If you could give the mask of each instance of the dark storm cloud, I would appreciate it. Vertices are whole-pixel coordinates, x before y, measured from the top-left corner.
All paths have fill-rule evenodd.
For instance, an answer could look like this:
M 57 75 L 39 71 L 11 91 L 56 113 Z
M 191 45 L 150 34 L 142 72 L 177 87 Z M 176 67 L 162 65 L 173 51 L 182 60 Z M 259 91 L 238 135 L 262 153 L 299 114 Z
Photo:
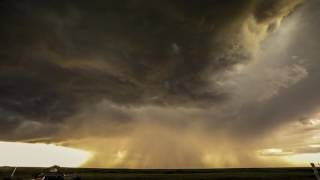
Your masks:
M 13 130 L 25 121 L 30 120 L 42 123 L 59 125 L 65 119 L 86 106 L 97 103 L 104 99 L 121 106 L 139 106 L 150 105 L 176 107 L 206 107 L 222 102 L 227 98 L 227 93 L 217 90 L 215 82 L 210 81 L 210 78 L 222 72 L 236 64 L 248 61 L 252 55 L 251 49 L 246 46 L 241 33 L 243 25 L 252 17 L 257 20 L 257 26 L 265 24 L 272 26 L 274 20 L 287 14 L 300 1 L 216 1 L 212 0 L 192 1 L 173 0 L 163 1 L 130 0 L 110 1 L 68 1 L 64 2 L 50 1 L 23 1 L 15 2 L 6 0 L 1 2 L 0 57 L 0 110 L 7 113 L 1 113 L 1 127 L 7 127 L 7 131 Z

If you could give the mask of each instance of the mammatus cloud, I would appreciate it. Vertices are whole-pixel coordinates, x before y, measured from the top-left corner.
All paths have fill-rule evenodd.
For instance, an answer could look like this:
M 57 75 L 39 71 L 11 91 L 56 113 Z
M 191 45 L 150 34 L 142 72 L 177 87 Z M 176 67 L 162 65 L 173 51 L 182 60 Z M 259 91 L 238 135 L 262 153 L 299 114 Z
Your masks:
M 53 1 L 44 3 L 5 1 L 1 3 L 2 39 L 0 55 L 0 96 L 1 140 L 49 141 L 88 149 L 97 152 L 97 157 L 88 164 L 94 166 L 135 167 L 196 167 L 229 166 L 251 166 L 264 164 L 252 154 L 261 144 L 255 140 L 272 131 L 276 127 L 314 112 L 317 100 L 315 91 L 311 89 L 319 75 L 309 65 L 318 65 L 314 60 L 317 52 L 295 46 L 299 40 L 307 47 L 318 46 L 303 40 L 311 37 L 315 33 L 312 29 L 316 10 L 307 10 L 320 5 L 312 1 L 301 7 L 302 1 L 298 0 L 262 1 L 183 1 L 177 0 L 153 2 L 142 0 L 135 1 L 123 0 L 105 2 L 99 1 L 87 2 L 83 1 L 58 3 Z M 300 16 L 310 17 L 310 24 L 301 22 Z M 173 159 L 165 160 L 165 153 L 173 153 Z M 289 37 L 286 41 L 281 37 Z M 301 26 L 297 29 L 296 22 Z

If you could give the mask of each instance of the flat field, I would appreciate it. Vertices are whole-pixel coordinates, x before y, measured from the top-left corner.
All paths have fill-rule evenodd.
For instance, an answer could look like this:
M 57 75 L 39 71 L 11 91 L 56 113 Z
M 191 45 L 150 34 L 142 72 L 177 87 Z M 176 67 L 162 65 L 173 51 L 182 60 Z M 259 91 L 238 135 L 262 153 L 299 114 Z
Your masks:
M 163 169 L 107 169 L 85 168 L 62 168 L 62 171 L 67 175 L 77 176 L 81 178 L 81 180 L 93 180 L 91 179 L 100 180 L 104 179 L 109 180 L 317 180 L 311 168 L 254 168 L 232 169 L 169 169 L 171 170 Z M 30 168 L 17 168 L 14 179 L 19 179 L 24 180 L 30 179 L 35 175 L 42 172 L 43 168 Z M 0 180 L 9 175 L 13 169 L 12 167 L 0 167 Z

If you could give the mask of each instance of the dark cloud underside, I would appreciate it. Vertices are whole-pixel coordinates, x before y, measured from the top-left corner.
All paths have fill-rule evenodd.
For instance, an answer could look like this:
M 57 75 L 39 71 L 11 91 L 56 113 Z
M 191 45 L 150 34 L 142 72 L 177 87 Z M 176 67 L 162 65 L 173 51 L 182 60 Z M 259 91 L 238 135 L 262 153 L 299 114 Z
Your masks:
M 234 71 L 237 65 L 248 65 L 257 54 L 257 50 L 262 40 L 278 28 L 279 24 L 299 6 L 302 0 L 178 0 L 151 1 L 147 0 L 72 1 L 15 1 L 5 0 L 0 3 L 0 140 L 21 140 L 43 138 L 67 138 L 73 136 L 106 136 L 110 134 L 118 137 L 131 131 L 139 138 L 144 137 L 142 133 L 133 131 L 151 127 L 156 131 L 147 132 L 164 138 L 158 141 L 166 145 L 167 136 L 161 133 L 173 133 L 175 137 L 169 141 L 173 144 L 181 141 L 179 132 L 194 133 L 186 129 L 194 125 L 205 125 L 204 132 L 233 131 L 239 137 L 257 135 L 261 134 L 284 122 L 303 116 L 315 110 L 319 99 L 317 95 L 319 74 L 317 69 L 319 62 L 312 61 L 318 57 L 318 52 L 315 47 L 319 47 L 311 27 L 319 27 L 312 18 L 317 16 L 316 10 L 319 4 L 303 6 L 302 11 L 311 20 L 299 25 L 297 32 L 306 32 L 298 34 L 289 46 L 275 57 L 285 64 L 279 71 L 272 71 L 276 64 L 271 50 L 262 50 L 267 56 L 260 61 L 268 62 L 253 70 L 249 78 L 244 73 L 221 80 L 227 74 Z M 296 60 L 284 61 L 292 56 L 303 57 L 312 67 L 302 65 Z M 177 151 L 189 144 L 175 144 Z M 273 77 L 271 83 L 264 77 L 264 73 Z M 278 47 L 281 42 L 277 44 L 269 43 L 268 48 Z M 198 151 L 189 150 L 187 157 Z M 263 100 L 258 100 L 263 93 L 267 93 Z M 139 147 L 132 145 L 132 149 L 139 151 Z M 163 124 L 171 128 L 162 129 Z M 153 141 L 145 137 L 147 143 Z M 146 148 L 148 152 L 150 147 L 144 144 Z M 270 68 L 272 73 L 265 73 Z M 300 42 L 306 48 L 301 48 Z

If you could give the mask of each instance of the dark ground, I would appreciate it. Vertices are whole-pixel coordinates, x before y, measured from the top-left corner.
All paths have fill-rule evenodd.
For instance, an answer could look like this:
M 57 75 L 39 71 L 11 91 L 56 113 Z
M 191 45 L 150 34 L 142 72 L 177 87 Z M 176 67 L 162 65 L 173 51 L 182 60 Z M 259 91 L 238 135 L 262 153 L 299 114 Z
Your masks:
M 240 169 L 188 169 L 166 170 L 162 170 L 154 169 L 150 170 L 122 169 L 102 169 L 80 168 L 62 168 L 62 170 L 65 174 L 75 176 L 79 176 L 82 180 L 89 179 L 96 179 L 119 180 L 119 179 L 134 180 L 142 179 L 145 180 L 192 180 L 234 180 L 316 180 L 316 179 L 311 168 L 262 168 Z M 37 174 L 42 171 L 42 168 L 17 168 L 15 175 L 15 179 L 31 179 L 33 175 Z M 2 179 L 6 176 L 10 175 L 13 169 L 12 167 L 0 167 L 0 179 Z

